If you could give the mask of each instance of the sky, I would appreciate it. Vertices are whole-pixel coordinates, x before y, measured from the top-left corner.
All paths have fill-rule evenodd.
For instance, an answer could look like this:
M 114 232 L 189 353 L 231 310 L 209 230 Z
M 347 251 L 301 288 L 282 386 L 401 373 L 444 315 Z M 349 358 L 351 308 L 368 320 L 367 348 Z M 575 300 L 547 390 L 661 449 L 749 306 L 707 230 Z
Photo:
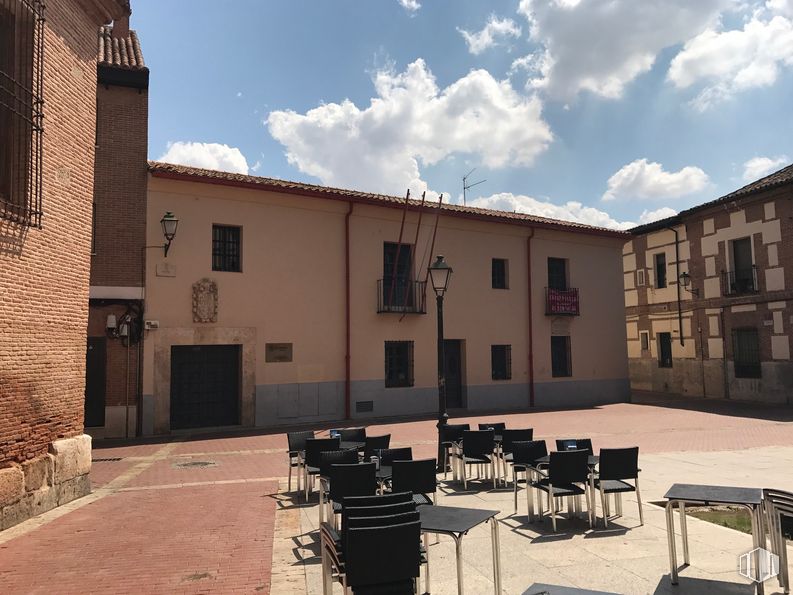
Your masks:
M 793 0 L 267 0 L 210 1 L 206 0 L 133 0 L 131 25 L 138 33 L 150 75 L 149 159 L 400 196 L 444 195 L 444 202 L 463 203 L 463 176 L 469 174 L 466 204 L 623 229 L 662 218 L 728 193 L 793 161 Z

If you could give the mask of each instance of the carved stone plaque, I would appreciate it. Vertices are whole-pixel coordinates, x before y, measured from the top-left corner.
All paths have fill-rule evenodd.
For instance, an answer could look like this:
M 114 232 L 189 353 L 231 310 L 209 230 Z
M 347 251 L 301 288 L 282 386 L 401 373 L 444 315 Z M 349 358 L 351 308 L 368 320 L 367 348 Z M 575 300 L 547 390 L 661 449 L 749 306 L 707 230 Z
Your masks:
M 218 291 L 216 282 L 207 278 L 205 278 L 193 284 L 192 302 L 193 318 L 193 322 L 209 323 L 213 323 L 217 322 L 218 299 Z

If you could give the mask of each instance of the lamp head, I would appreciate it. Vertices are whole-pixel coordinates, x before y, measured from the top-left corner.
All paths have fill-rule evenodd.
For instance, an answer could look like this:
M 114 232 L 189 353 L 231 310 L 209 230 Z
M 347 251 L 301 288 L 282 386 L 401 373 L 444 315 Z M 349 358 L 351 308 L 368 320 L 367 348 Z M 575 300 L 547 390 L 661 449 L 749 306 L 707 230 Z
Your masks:
M 432 285 L 436 295 L 441 296 L 446 292 L 450 278 L 453 269 L 445 261 L 443 255 L 438 255 L 435 262 L 428 269 Z

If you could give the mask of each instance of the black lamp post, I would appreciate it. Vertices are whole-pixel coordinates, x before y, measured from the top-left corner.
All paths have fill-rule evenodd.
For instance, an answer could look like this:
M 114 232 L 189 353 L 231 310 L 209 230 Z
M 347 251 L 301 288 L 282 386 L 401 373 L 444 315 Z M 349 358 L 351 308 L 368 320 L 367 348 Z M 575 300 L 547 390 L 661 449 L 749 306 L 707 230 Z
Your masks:
M 443 255 L 438 255 L 435 262 L 428 269 L 432 285 L 436 295 L 437 311 L 437 325 L 438 330 L 437 341 L 438 367 L 438 444 L 437 467 L 439 472 L 443 471 L 443 438 L 444 428 L 449 420 L 446 408 L 446 395 L 443 318 L 443 299 L 453 270 L 445 261 Z
M 175 236 L 178 227 L 179 219 L 174 216 L 172 212 L 167 212 L 160 221 L 162 228 L 163 234 L 165 238 L 166 242 L 163 246 L 164 252 L 164 257 L 167 257 L 170 245 Z

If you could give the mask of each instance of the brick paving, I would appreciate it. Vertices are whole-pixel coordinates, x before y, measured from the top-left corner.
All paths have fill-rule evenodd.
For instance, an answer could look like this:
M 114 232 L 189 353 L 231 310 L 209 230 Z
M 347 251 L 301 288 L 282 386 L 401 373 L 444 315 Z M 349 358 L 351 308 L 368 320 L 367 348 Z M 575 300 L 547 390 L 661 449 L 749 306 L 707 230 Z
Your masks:
M 276 509 L 291 510 L 277 494 L 279 479 L 284 487 L 286 435 L 245 433 L 179 435 L 156 442 L 135 443 L 95 442 L 94 459 L 122 458 L 118 461 L 95 462 L 92 474 L 95 492 L 91 496 L 0 533 L 0 593 L 269 593 Z M 646 395 L 636 398 L 634 403 L 564 411 L 549 411 L 452 419 L 474 424 L 483 420 L 505 421 L 509 427 L 534 427 L 536 436 L 550 440 L 560 437 L 592 437 L 595 446 L 639 445 L 644 453 L 739 451 L 754 447 L 793 446 L 793 409 L 717 401 L 693 402 Z M 434 456 L 434 420 L 369 425 L 369 434 L 392 433 L 392 445 L 413 445 L 415 457 Z M 288 541 L 278 544 L 276 558 L 287 571 L 290 588 L 299 591 L 301 567 L 292 568 Z M 210 466 L 174 467 L 184 462 L 211 462 Z M 294 526 L 293 514 L 279 519 L 282 526 Z

